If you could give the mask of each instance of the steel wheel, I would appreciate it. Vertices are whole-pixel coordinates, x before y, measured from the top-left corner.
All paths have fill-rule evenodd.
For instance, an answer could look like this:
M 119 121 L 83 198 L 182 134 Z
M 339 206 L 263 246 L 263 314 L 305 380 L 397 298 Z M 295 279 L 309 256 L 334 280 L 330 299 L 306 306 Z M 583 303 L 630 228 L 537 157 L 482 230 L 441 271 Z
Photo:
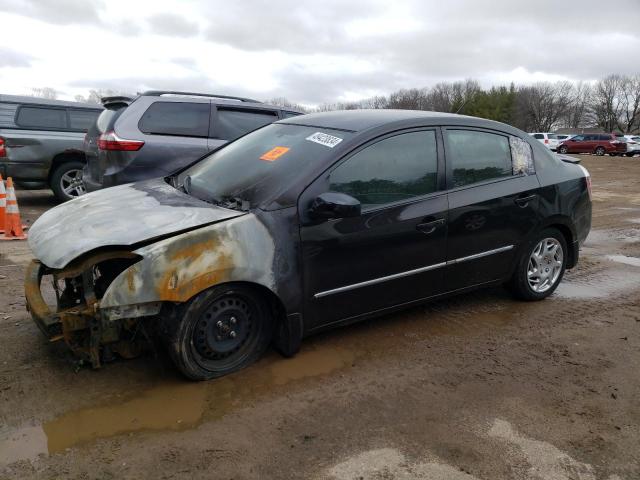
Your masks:
M 196 350 L 205 360 L 220 360 L 232 355 L 242 347 L 250 336 L 252 328 L 253 312 L 246 300 L 241 297 L 231 296 L 218 299 L 207 308 L 198 321 L 193 333 L 193 343 Z
M 77 197 L 87 193 L 83 182 L 83 173 L 81 169 L 70 169 L 63 174 L 60 178 L 60 188 L 64 194 L 70 197 Z
M 557 239 L 550 237 L 542 240 L 537 244 L 530 256 L 527 269 L 527 280 L 530 288 L 537 293 L 543 293 L 549 290 L 555 285 L 559 278 L 563 268 L 564 254 L 562 246 Z

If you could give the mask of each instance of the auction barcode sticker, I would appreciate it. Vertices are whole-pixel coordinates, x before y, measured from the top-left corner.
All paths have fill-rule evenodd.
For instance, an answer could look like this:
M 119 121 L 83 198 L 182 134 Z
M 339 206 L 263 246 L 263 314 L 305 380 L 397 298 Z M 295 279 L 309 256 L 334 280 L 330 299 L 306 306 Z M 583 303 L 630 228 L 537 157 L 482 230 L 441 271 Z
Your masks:
M 321 132 L 316 132 L 305 139 L 310 141 L 332 148 L 339 144 L 343 139 L 335 136 L 329 135 Z

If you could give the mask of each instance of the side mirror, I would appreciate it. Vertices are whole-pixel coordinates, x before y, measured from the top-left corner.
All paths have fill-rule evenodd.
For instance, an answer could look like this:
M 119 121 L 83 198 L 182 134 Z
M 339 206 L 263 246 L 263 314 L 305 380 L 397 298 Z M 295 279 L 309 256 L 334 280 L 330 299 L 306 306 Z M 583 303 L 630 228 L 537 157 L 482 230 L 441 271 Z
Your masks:
M 346 218 L 351 217 L 358 217 L 361 213 L 361 203 L 356 199 L 346 194 L 337 192 L 326 192 L 321 194 L 312 201 L 308 212 L 310 217 L 316 219 Z

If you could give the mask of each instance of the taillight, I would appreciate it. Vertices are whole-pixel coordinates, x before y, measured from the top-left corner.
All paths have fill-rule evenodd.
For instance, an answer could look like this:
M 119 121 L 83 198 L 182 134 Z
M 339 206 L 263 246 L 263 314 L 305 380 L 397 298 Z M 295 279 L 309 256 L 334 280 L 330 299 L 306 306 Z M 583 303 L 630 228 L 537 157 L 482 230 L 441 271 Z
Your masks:
M 6 153 L 5 142 L 4 138 L 0 137 L 0 157 L 6 157 L 7 155 Z
M 138 151 L 144 145 L 144 141 L 122 139 L 117 136 L 113 130 L 102 134 L 97 141 L 98 148 L 101 150 L 118 151 Z
M 549 143 L 549 140 L 548 139 L 544 139 L 544 143 L 547 144 Z

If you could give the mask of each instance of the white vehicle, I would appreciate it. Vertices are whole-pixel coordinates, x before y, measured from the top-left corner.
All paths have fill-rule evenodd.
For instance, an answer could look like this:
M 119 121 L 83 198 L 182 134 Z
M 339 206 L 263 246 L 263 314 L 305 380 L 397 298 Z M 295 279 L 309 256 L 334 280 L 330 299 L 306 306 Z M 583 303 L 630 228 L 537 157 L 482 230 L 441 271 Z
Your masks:
M 563 142 L 572 138 L 576 135 L 573 134 L 555 134 L 558 141 L 558 145 Z
M 542 143 L 548 148 L 553 151 L 557 151 L 556 150 L 560 142 L 559 142 L 556 135 L 552 133 L 541 133 L 535 132 L 537 133 L 532 133 L 528 134 L 539 140 Z
M 628 157 L 632 157 L 637 154 L 640 154 L 640 135 L 624 135 L 624 139 L 627 144 L 627 149 L 626 154 Z

